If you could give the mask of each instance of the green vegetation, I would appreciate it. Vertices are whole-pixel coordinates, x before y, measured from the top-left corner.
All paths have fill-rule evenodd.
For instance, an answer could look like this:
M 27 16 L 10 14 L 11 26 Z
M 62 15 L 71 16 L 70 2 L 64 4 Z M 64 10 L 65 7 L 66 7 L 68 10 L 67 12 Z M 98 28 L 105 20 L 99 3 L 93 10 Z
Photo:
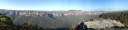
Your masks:
M 15 25 L 11 19 L 9 19 L 11 18 L 5 15 L 7 14 L 0 14 L 0 30 L 65 30 L 67 28 L 63 28 L 51 29 L 44 29 L 44 28 L 37 25 L 32 24 L 31 22 L 29 23 L 24 23 L 20 25 Z M 55 23 L 50 23 L 53 24 Z M 41 19 L 41 18 L 40 17 L 40 19 Z M 37 18 L 37 20 L 38 20 L 38 19 Z M 59 24 L 58 23 L 58 25 L 59 25 Z
M 7 29 L 5 30 L 9 29 L 7 30 L 12 29 L 13 24 L 10 18 L 8 17 L 4 14 L 0 14 L 0 30 L 4 30 Z
M 128 27 L 128 12 L 113 12 L 109 13 L 104 13 L 99 16 L 101 18 L 110 19 L 119 21 L 124 24 L 124 25 Z
M 42 30 L 44 29 L 37 26 L 38 25 L 34 25 L 26 23 L 25 23 L 21 25 L 14 25 L 11 19 L 4 14 L 0 14 L 0 30 Z

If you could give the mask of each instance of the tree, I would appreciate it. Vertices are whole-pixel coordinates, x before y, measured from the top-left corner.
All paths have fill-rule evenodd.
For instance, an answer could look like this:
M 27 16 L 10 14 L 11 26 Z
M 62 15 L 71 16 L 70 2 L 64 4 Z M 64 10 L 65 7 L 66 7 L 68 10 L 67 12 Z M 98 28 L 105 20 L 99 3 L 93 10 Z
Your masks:
M 33 25 L 28 23 L 25 23 L 20 26 L 25 30 L 38 30 L 39 27 L 37 25 Z
M 13 23 L 9 17 L 4 14 L 0 14 L 0 29 L 2 30 L 6 30 L 8 27 L 8 29 L 12 29 L 13 27 Z

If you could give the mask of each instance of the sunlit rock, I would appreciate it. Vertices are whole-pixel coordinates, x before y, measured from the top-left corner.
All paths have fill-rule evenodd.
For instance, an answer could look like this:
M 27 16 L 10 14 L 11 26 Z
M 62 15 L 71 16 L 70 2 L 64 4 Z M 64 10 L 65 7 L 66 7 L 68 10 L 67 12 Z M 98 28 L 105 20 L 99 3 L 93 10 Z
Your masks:
M 96 28 L 94 29 L 101 28 L 109 27 L 118 26 L 120 27 L 125 26 L 123 24 L 118 21 L 109 19 L 103 19 L 105 20 L 102 20 L 90 21 L 84 23 L 86 24 L 88 28 Z

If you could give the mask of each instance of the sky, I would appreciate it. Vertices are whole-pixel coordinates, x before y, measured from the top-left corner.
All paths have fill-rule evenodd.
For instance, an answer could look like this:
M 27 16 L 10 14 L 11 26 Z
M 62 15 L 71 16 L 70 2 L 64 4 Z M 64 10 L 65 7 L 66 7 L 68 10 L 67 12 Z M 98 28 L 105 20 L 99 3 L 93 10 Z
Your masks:
M 55 10 L 61 10 L 59 11 L 64 10 L 83 10 L 87 11 L 96 10 L 117 10 L 115 11 L 122 10 L 127 10 L 128 8 L 127 9 L 128 5 L 128 0 L 0 0 L 0 9 L 6 9 L 19 10 L 50 10 L 48 11 Z

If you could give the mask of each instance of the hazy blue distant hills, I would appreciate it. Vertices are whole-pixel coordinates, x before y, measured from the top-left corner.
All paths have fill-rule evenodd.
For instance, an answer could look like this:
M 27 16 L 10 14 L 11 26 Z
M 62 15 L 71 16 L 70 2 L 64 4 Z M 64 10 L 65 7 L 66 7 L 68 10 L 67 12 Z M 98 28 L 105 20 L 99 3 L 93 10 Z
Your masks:
M 102 14 L 102 12 L 94 11 L 76 11 L 78 10 L 72 11 L 28 11 L 14 10 L 0 10 L 0 14 L 1 13 L 7 14 L 7 16 L 11 17 L 12 20 L 15 25 L 22 25 L 24 23 L 33 24 L 34 25 L 38 25 L 39 27 L 48 28 L 60 28 L 67 27 L 71 25 L 75 25 L 74 26 L 78 24 L 80 22 L 84 20 L 96 18 L 97 17 L 101 14 Z

